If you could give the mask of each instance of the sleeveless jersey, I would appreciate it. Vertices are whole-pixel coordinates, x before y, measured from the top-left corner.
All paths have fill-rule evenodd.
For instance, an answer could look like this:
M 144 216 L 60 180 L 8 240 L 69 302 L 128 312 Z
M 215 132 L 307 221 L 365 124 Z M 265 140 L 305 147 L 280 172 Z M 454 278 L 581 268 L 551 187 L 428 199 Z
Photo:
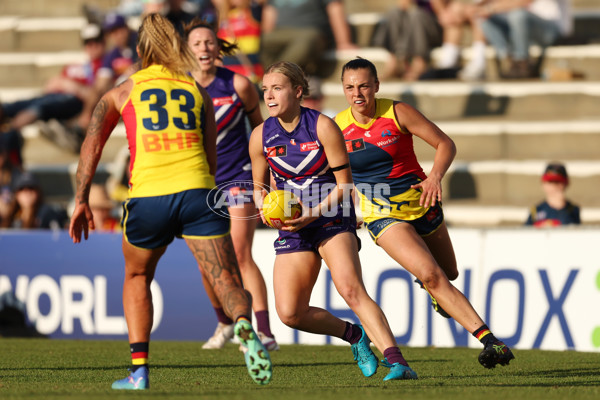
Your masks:
M 129 198 L 166 195 L 197 188 L 214 188 L 214 178 L 210 173 L 203 145 L 204 113 L 203 98 L 196 86 L 195 79 L 185 75 L 174 75 L 159 65 L 153 65 L 131 75 L 134 85 L 127 100 L 121 109 L 121 114 L 125 125 L 131 155 L 130 168 Z
M 275 180 L 277 189 L 288 190 L 299 196 L 302 202 L 309 207 L 314 207 L 326 197 L 336 185 L 336 180 L 329 166 L 326 155 L 318 138 L 316 128 L 320 112 L 307 108 L 301 107 L 300 121 L 292 132 L 286 131 L 280 124 L 277 118 L 269 117 L 263 124 L 263 151 Z M 334 212 L 311 223 L 307 227 L 319 226 L 331 221 L 342 217 L 343 211 L 341 203 Z M 354 217 L 352 208 L 344 215 Z
M 394 111 L 394 101 L 387 99 L 376 99 L 376 114 L 368 124 L 362 124 L 356 121 L 350 108 L 339 113 L 335 119 L 343 132 L 350 161 L 354 182 L 361 198 L 361 211 L 366 222 L 385 216 L 411 220 L 418 218 L 426 213 L 427 209 L 419 206 L 420 192 L 409 187 L 426 178 L 414 152 L 412 134 L 403 132 L 396 119 Z
M 252 180 L 252 175 L 247 134 L 248 128 L 244 106 L 233 85 L 234 73 L 226 68 L 217 67 L 216 78 L 205 88 L 213 101 L 218 134 L 217 139 L 217 169 L 215 177 L 217 184 L 235 180 Z
M 580 215 L 580 208 L 569 201 L 568 200 L 564 208 L 558 209 L 553 208 L 545 201 L 533 207 L 532 208 L 530 214 L 526 222 L 526 225 L 532 225 L 536 227 L 549 227 L 572 224 L 581 224 Z

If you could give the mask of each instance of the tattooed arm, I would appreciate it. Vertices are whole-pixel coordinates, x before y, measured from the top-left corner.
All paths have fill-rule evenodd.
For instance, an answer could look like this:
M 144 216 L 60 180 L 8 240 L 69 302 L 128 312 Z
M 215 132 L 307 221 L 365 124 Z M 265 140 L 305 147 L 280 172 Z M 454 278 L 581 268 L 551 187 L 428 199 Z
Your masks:
M 88 130 L 80 151 L 80 157 L 76 177 L 76 183 L 75 206 L 69 228 L 69 233 L 74 243 L 80 243 L 82 231 L 84 236 L 87 241 L 89 229 L 95 229 L 92 213 L 88 203 L 90 187 L 106 141 L 119 121 L 120 117 L 120 107 L 130 90 L 131 85 L 126 82 L 106 93 L 100 100 L 94 110 Z

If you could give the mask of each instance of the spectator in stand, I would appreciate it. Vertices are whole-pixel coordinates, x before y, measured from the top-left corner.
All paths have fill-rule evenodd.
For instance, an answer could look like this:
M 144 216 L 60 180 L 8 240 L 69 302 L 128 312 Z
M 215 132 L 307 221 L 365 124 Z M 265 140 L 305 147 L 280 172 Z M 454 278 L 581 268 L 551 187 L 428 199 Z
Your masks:
M 89 123 L 96 98 L 93 86 L 105 49 L 104 39 L 100 28 L 95 25 L 86 25 L 81 32 L 84 49 L 90 61 L 83 64 L 74 64 L 65 66 L 60 74 L 51 78 L 46 84 L 42 95 L 28 99 L 0 105 L 0 123 L 5 119 L 10 119 L 1 133 L 12 162 L 15 167 L 22 167 L 21 149 L 23 142 L 20 131 L 24 127 L 38 121 L 48 121 L 48 124 L 40 124 L 41 132 L 58 145 L 78 153 L 83 137 L 83 133 Z M 70 120 L 77 118 L 75 122 L 70 125 Z M 67 130 L 67 123 L 72 129 Z
M 444 70 L 453 70 L 454 73 L 458 72 L 458 77 L 464 80 L 479 80 L 484 78 L 485 70 L 485 54 L 486 48 L 485 37 L 474 15 L 475 5 L 466 1 L 456 0 L 431 0 L 431 6 L 443 31 L 443 42 L 440 49 L 440 55 L 437 61 L 437 68 Z M 461 61 L 461 47 L 466 26 L 470 27 L 472 36 L 471 55 L 469 63 L 460 71 Z M 471 0 L 476 3 L 481 0 Z
M 260 22 L 256 17 L 256 9 L 262 7 L 252 0 L 215 0 L 214 2 L 218 7 L 221 18 L 219 24 L 218 37 L 231 43 L 236 43 L 238 47 L 239 51 L 232 55 L 225 55 L 223 58 L 223 66 L 250 79 L 255 84 L 259 83 L 263 74 L 263 67 L 260 61 L 261 29 Z
M 8 212 L 7 218 L 2 221 L 2 228 L 33 229 L 64 229 L 67 225 L 69 220 L 65 210 L 63 208 L 45 203 L 40 185 L 31 172 L 23 172 L 15 179 L 14 194 L 14 198 Z
M 11 129 L 10 124 L 3 124 L 3 108 L 1 103 L 0 106 L 0 152 L 2 157 L 3 163 L 2 165 L 12 168 L 22 169 L 22 155 L 23 139 L 19 130 Z
M 212 1 L 210 0 L 162 0 L 162 8 L 161 12 L 174 26 L 179 34 L 184 36 L 184 26 L 192 22 L 197 16 L 203 19 L 208 23 L 217 24 L 217 13 Z
M 3 226 L 4 220 L 8 218 L 14 197 L 13 185 L 13 181 L 19 171 L 12 165 L 4 140 L 4 135 L 0 135 L 0 140 L 0 227 Z
M 116 232 L 120 231 L 119 219 L 114 216 L 115 212 L 115 203 L 109 198 L 106 187 L 101 184 L 93 184 L 90 186 L 89 205 L 93 215 L 95 230 L 99 232 Z
M 343 50 L 350 50 L 359 48 L 352 42 L 350 28 L 347 22 L 343 1 L 339 0 L 269 0 L 263 9 L 262 22 L 262 29 L 261 60 L 263 65 L 269 65 L 282 60 L 288 61 L 298 65 L 310 76 L 327 77 L 333 72 L 324 61 L 325 52 L 332 49 Z
M 539 76 L 539 72 L 545 49 L 556 42 L 559 38 L 568 36 L 572 30 L 572 21 L 570 5 L 570 0 L 485 0 L 475 6 L 474 15 L 480 19 L 481 28 L 485 36 L 487 42 L 493 46 L 496 52 L 500 77 L 510 79 L 525 79 Z M 535 63 L 530 56 L 529 49 L 534 43 L 542 47 L 542 54 Z
M 432 8 L 433 1 L 425 0 L 396 0 L 396 6 L 386 13 L 384 18 L 375 30 L 372 40 L 372 44 L 377 47 L 382 47 L 388 50 L 390 54 L 381 78 L 386 79 L 399 77 L 407 81 L 416 81 L 431 67 L 431 51 L 442 44 L 443 36 L 443 31 Z
M 544 201 L 531 208 L 530 214 L 525 224 L 537 227 L 552 227 L 570 224 L 580 224 L 580 207 L 570 202 L 566 197 L 566 188 L 569 183 L 569 178 L 565 166 L 560 163 L 555 162 L 548 164 L 542 177 L 542 185 L 545 196 Z
M 129 28 L 126 20 L 122 15 L 115 13 L 110 13 L 106 15 L 103 24 L 103 28 L 112 49 L 105 55 L 98 73 L 96 86 L 97 94 L 96 100 L 116 84 L 123 81 L 134 72 L 138 67 L 134 65 L 138 60 L 136 49 L 137 37 L 137 33 Z

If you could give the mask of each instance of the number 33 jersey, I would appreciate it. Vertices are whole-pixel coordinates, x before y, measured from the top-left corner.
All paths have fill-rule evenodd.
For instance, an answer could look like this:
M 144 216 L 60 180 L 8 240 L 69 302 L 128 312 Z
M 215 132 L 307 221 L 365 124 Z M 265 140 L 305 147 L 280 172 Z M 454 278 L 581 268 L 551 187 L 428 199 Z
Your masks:
M 130 78 L 134 83 L 128 99 L 120 110 L 125 125 L 131 156 L 129 197 L 141 197 L 158 196 L 176 193 L 186 190 L 215 187 L 214 177 L 210 174 L 203 143 L 205 116 L 204 100 L 193 78 L 186 75 L 174 75 L 159 65 L 154 65 L 134 73 Z

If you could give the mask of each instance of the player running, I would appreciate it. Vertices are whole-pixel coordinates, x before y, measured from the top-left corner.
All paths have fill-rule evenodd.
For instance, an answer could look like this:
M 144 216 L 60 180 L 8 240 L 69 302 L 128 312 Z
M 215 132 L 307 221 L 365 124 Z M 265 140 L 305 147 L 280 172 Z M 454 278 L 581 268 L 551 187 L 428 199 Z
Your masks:
M 213 107 L 209 96 L 188 73 L 197 65 L 194 56 L 167 19 L 158 14 L 148 14 L 143 20 L 139 31 L 138 50 L 143 68 L 103 96 L 94 110 L 93 118 L 82 147 L 77 173 L 76 203 L 69 230 L 74 243 L 80 243 L 82 233 L 87 240 L 89 229 L 94 229 L 93 216 L 88 203 L 90 188 L 104 145 L 122 116 L 131 152 L 129 199 L 124 203 L 123 232 L 123 250 L 125 261 L 125 277 L 123 291 L 123 303 L 128 330 L 132 364 L 130 375 L 113 383 L 112 389 L 149 389 L 148 361 L 150 333 L 153 322 L 153 308 L 150 287 L 159 260 L 175 237 L 183 237 L 197 260 L 203 279 L 208 280 L 218 298 L 235 321 L 235 333 L 246 349 L 245 358 L 249 373 L 254 381 L 260 384 L 268 383 L 272 375 L 271 359 L 250 324 L 251 295 L 243 289 L 229 231 L 229 219 L 222 213 L 213 213 L 209 192 L 215 186 L 214 173 L 216 166 L 216 132 Z
M 279 62 L 268 67 L 263 78 L 263 96 L 271 117 L 252 131 L 250 142 L 256 204 L 260 206 L 266 193 L 262 188 L 269 185 L 269 170 L 274 177 L 277 189 L 291 191 L 299 197 L 305 211 L 300 218 L 287 221 L 274 244 L 276 255 L 273 277 L 276 309 L 282 322 L 292 328 L 312 333 L 333 336 L 350 343 L 356 361 L 365 377 L 372 376 L 377 371 L 378 361 L 370 347 L 370 338 L 387 360 L 390 370 L 383 380 L 416 379 L 417 375 L 408 365 L 396 343 L 385 316 L 379 306 L 369 296 L 364 286 L 358 253 L 359 241 L 356 235 L 356 219 L 350 196 L 352 179 L 342 133 L 331 119 L 314 110 L 301 107 L 302 98 L 309 94 L 307 81 L 301 68 L 291 62 Z M 320 271 L 322 259 L 327 265 L 337 290 L 365 327 L 343 321 L 324 309 L 309 305 L 310 297 Z
M 418 282 L 430 293 L 435 310 L 452 317 L 479 340 L 485 346 L 479 357 L 479 361 L 485 368 L 493 368 L 498 364 L 507 365 L 514 356 L 509 348 L 495 337 L 473 308 L 467 298 L 449 282 L 458 276 L 456 259 L 441 208 L 442 190 L 441 181 L 456 153 L 454 142 L 434 124 L 409 104 L 374 97 L 380 88 L 375 66 L 368 60 L 359 58 L 346 63 L 342 70 L 342 85 L 349 107 L 334 118 L 343 131 L 363 218 L 372 239 L 388 253 L 393 259 L 418 278 Z M 433 167 L 428 176 L 424 174 L 413 150 L 413 135 L 423 139 L 436 150 Z
M 217 167 L 215 178 L 217 185 L 228 194 L 227 198 L 236 200 L 228 208 L 231 219 L 231 234 L 238 263 L 245 288 L 251 293 L 257 325 L 257 333 L 265 346 L 270 352 L 279 348 L 270 328 L 266 285 L 260 270 L 252 257 L 252 245 L 257 222 L 257 210 L 252 198 L 252 175 L 250 157 L 248 153 L 248 142 L 249 132 L 263 121 L 259 105 L 259 97 L 255 86 L 244 76 L 217 65 L 222 55 L 233 53 L 237 47 L 217 37 L 216 33 L 210 25 L 195 18 L 184 29 L 188 44 L 198 61 L 198 67 L 191 73 L 197 82 L 206 89 L 212 100 L 215 111 L 217 128 Z M 233 321 L 224 312 L 210 285 L 205 280 L 205 289 L 218 317 L 218 325 L 212 337 L 203 345 L 204 349 L 221 349 L 233 336 Z

